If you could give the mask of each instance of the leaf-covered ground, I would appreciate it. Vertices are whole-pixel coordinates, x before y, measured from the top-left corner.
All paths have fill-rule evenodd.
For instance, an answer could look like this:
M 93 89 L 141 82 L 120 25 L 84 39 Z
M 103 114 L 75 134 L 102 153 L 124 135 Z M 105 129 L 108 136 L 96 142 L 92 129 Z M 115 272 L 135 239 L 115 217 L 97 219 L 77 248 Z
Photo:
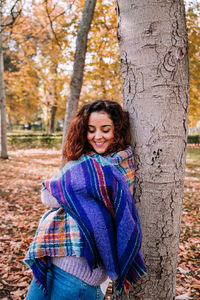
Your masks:
M 183 205 L 181 226 L 181 230 L 179 252 L 179 256 L 177 278 L 177 294 L 182 296 L 176 298 L 180 300 L 183 299 L 200 299 L 200 213 L 199 209 L 200 197 L 200 147 L 189 147 L 187 153 L 187 160 L 185 176 L 185 183 Z
M 31 271 L 23 264 L 23 259 L 37 227 L 40 218 L 45 209 L 40 199 L 41 181 L 50 177 L 58 171 L 60 153 L 56 150 L 42 149 L 28 149 L 22 150 L 9 151 L 9 160 L 0 160 L 0 216 L 1 224 L 0 247 L 0 299 L 24 299 L 32 276 Z M 199 218 L 200 182 L 200 148 L 198 149 L 189 149 L 188 153 L 187 166 L 185 181 L 185 192 L 181 228 L 181 237 L 177 278 L 177 299 L 200 299 L 200 274 L 198 274 L 199 247 Z

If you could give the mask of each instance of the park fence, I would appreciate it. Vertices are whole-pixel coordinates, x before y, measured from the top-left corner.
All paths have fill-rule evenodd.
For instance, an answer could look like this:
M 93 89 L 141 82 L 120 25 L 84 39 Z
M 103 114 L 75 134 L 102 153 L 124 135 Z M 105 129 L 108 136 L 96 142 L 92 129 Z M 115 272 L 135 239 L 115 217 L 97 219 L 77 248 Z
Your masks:
M 21 134 L 17 133 L 8 133 L 7 136 L 7 141 L 9 146 L 11 146 L 19 148 L 31 148 L 46 147 L 59 149 L 61 147 L 62 139 L 62 134 L 51 134 L 39 133 L 41 134 L 35 133 L 25 133 Z

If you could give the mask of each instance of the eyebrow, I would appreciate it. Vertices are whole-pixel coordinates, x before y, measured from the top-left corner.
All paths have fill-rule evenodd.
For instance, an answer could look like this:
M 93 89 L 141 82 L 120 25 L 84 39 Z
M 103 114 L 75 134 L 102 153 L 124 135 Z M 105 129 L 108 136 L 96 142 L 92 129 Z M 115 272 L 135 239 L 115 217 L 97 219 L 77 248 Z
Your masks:
M 112 127 L 112 125 L 104 125 L 101 127 L 108 127 L 106 126 Z M 95 125 L 89 125 L 88 123 L 88 127 L 95 127 Z

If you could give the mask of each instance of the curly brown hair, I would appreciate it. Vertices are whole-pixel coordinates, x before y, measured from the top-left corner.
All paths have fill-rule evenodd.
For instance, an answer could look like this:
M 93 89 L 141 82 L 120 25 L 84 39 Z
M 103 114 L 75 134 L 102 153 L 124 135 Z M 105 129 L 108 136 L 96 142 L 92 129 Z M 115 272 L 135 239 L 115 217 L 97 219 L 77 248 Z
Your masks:
M 111 146 L 107 150 L 106 154 L 125 149 L 130 143 L 130 127 L 129 116 L 128 112 L 124 111 L 121 106 L 117 102 L 108 100 L 101 99 L 89 104 L 84 105 L 78 112 L 75 118 L 71 122 L 68 131 L 67 137 L 64 145 L 62 154 L 63 162 L 64 163 L 71 160 L 75 160 L 79 159 L 81 155 L 91 152 L 93 150 L 87 140 L 88 122 L 91 112 L 103 112 L 107 113 L 114 124 L 114 141 Z

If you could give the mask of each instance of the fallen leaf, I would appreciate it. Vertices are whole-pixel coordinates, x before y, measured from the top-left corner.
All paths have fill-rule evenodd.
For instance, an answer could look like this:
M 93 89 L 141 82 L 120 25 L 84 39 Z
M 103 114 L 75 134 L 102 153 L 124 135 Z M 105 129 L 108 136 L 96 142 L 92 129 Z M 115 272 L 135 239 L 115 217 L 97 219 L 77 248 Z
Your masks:
M 192 299 L 192 297 L 190 297 L 188 293 L 180 295 L 174 298 L 177 300 L 185 300 Z

